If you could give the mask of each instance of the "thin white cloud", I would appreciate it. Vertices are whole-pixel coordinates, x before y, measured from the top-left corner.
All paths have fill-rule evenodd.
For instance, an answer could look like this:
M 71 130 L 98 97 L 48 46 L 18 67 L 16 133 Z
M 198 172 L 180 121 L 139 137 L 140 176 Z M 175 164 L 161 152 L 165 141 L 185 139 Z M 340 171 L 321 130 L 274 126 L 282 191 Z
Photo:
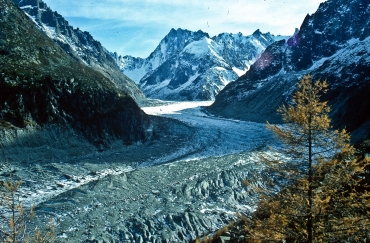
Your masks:
M 315 12 L 322 0 L 299 1 L 293 0 L 209 0 L 202 1 L 196 0 L 142 0 L 138 1 L 128 0 L 102 0 L 98 1 L 86 0 L 74 0 L 64 1 L 44 0 L 52 9 L 59 12 L 68 19 L 74 17 L 92 19 L 96 19 L 97 22 L 102 21 L 105 23 L 111 21 L 116 24 L 122 23 L 122 26 L 137 26 L 137 28 L 149 27 L 163 31 L 164 29 L 168 32 L 172 28 L 182 28 L 195 31 L 200 29 L 208 33 L 212 36 L 224 32 L 236 33 L 241 32 L 246 35 L 250 34 L 259 27 L 264 32 L 268 31 L 275 34 L 289 35 L 293 33 L 295 28 L 300 26 L 306 14 Z M 143 38 L 151 38 L 149 35 Z
M 168 25 L 172 24 L 180 26 L 186 26 L 193 30 L 201 27 L 208 23 L 211 29 L 218 33 L 217 29 L 224 28 L 232 24 L 240 25 L 245 24 L 250 25 L 255 23 L 275 26 L 291 24 L 300 24 L 306 14 L 314 12 L 322 0 L 299 1 L 293 0 L 256 0 L 233 1 L 227 0 L 190 1 L 144 0 L 139 1 L 125 0 L 103 0 L 99 1 L 83 0 L 70 0 L 66 2 L 63 1 L 57 2 L 45 0 L 57 9 L 61 9 L 63 16 L 68 17 L 79 17 L 103 19 L 107 20 L 111 19 L 130 22 L 138 25 L 151 23 L 155 23 Z M 291 32 L 292 26 L 291 29 L 281 34 L 286 34 Z

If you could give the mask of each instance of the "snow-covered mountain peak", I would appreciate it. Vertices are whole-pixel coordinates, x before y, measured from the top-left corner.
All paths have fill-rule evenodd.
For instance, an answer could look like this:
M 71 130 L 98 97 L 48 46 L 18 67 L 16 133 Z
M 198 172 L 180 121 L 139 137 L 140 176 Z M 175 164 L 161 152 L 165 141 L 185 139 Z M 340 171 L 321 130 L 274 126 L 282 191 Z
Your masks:
M 156 49 L 149 55 L 148 59 L 154 59 L 152 69 L 156 69 L 160 65 L 169 59 L 173 55 L 178 54 L 188 43 L 199 40 L 205 37 L 209 37 L 207 33 L 200 31 L 194 32 L 184 29 L 180 28 L 176 30 L 172 28 L 169 33 L 162 39 Z
M 159 44 L 156 48 L 147 58 L 143 59 L 130 56 L 119 56 L 115 53 L 112 54 L 116 61 L 121 71 L 129 77 L 136 83 L 138 84 L 140 81 L 146 74 L 151 72 L 156 69 L 164 63 L 174 55 L 179 55 L 185 46 L 191 42 L 199 40 L 204 37 L 208 38 L 210 36 L 208 34 L 200 30 L 194 32 L 184 29 L 179 28 L 177 29 L 172 28 L 168 34 L 161 40 Z
M 194 41 L 188 44 L 182 51 L 184 54 L 184 52 L 195 55 L 196 56 L 202 56 L 208 53 L 216 54 L 219 50 L 220 49 L 218 45 L 211 39 L 206 37 L 203 38 L 197 41 Z
M 234 34 L 228 33 L 222 33 L 216 36 L 211 37 L 206 33 L 200 30 L 195 32 L 182 29 L 171 29 L 169 33 L 162 39 L 154 51 L 145 59 L 134 58 L 129 56 L 116 58 L 117 62 L 120 67 L 122 72 L 139 84 L 141 88 L 148 97 L 171 100 L 212 100 L 225 85 L 235 80 L 240 76 L 244 74 L 264 50 L 269 45 L 275 41 L 275 36 L 269 33 L 264 34 L 258 30 L 249 36 L 245 36 L 241 33 Z
M 331 116 L 334 127 L 346 127 L 350 131 L 354 132 L 356 139 L 367 136 L 370 124 L 369 101 L 368 97 L 370 76 L 369 69 L 370 64 L 369 60 L 370 12 L 370 2 L 361 0 L 328 0 L 320 5 L 316 13 L 305 17 L 299 29 L 296 29 L 294 35 L 287 39 L 275 42 L 266 49 L 258 60 L 252 65 L 247 73 L 234 82 L 230 83 L 227 87 L 220 92 L 210 110 L 218 115 L 240 119 L 262 122 L 266 121 L 275 122 L 281 121 L 280 115 L 276 111 L 277 107 L 290 101 L 289 96 L 295 88 L 295 84 L 303 75 L 310 74 L 315 79 L 327 80 L 331 89 L 326 95 L 325 99 L 330 101 L 332 108 Z

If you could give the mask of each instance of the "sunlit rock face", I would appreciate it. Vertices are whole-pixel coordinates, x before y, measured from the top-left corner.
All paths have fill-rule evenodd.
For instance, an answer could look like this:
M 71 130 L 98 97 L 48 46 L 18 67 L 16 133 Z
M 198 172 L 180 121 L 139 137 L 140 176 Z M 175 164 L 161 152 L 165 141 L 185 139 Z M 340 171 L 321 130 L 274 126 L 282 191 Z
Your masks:
M 78 28 L 75 29 L 59 14 L 50 9 L 42 0 L 13 0 L 36 24 L 40 30 L 44 32 L 60 46 L 65 52 L 78 61 L 100 72 L 119 88 L 126 92 L 138 102 L 146 98 L 137 85 L 125 75 L 121 73 L 114 59 L 110 55 L 109 51 L 105 49 L 102 45 L 91 36 L 89 32 L 83 31 Z
M 110 144 L 109 142 L 117 139 L 129 143 L 145 140 L 145 131 L 150 125 L 149 118 L 141 110 L 132 98 L 125 92 L 119 89 L 104 75 L 81 62 L 69 55 L 44 32 L 40 30 L 38 25 L 22 11 L 10 0 L 3 2 L 0 11 L 0 34 L 1 38 L 0 45 L 0 88 L 1 92 L 0 105 L 0 128 L 28 129 L 28 127 L 36 127 L 41 130 L 45 127 L 51 125 L 64 130 L 72 129 L 76 133 L 97 146 Z M 21 139 L 25 136 L 14 137 L 14 143 L 17 144 L 17 139 Z M 33 133 L 26 136 L 33 136 Z
M 121 71 L 137 83 L 148 97 L 167 100 L 214 100 L 216 95 L 229 83 L 235 80 L 240 76 L 244 74 L 265 49 L 269 45 L 275 41 L 284 38 L 280 36 L 275 36 L 269 33 L 262 34 L 258 29 L 252 35 L 244 36 L 241 33 L 235 34 L 224 33 L 217 36 L 211 37 L 206 33 L 201 31 L 193 32 L 188 30 L 178 29 L 172 29 L 167 36 L 163 39 L 155 50 L 145 59 L 128 56 L 121 57 L 114 54 L 113 55 L 121 69 Z
M 259 59 L 253 64 L 247 73 L 225 87 L 216 98 L 215 103 L 208 109 L 215 114 L 227 117 L 263 122 L 267 120 L 271 122 L 282 122 L 275 109 L 281 105 L 290 103 L 292 93 L 298 80 L 304 75 L 311 74 L 314 80 L 319 79 L 327 79 L 330 85 L 330 91 L 322 98 L 329 100 L 332 107 L 331 115 L 334 127 L 338 128 L 345 127 L 353 133 L 353 140 L 357 141 L 370 136 L 366 131 L 370 126 L 370 101 L 367 95 L 370 91 L 369 81 L 370 77 L 369 37 L 370 33 L 370 9 L 368 1 L 355 0 L 349 1 L 338 1 L 330 0 L 320 4 L 315 14 L 306 16 L 299 30 L 289 39 L 274 43 L 266 49 Z

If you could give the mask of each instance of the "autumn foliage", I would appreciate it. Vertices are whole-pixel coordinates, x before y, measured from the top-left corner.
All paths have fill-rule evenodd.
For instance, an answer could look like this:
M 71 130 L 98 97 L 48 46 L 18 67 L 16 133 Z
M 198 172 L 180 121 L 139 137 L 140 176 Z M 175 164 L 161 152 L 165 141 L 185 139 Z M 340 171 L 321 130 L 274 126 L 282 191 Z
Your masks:
M 280 126 L 267 124 L 267 128 L 274 132 L 283 143 L 282 148 L 262 153 L 260 157 L 271 177 L 268 186 L 269 190 L 262 190 L 258 209 L 248 219 L 246 224 L 247 238 L 249 242 L 363 242 L 370 239 L 370 197 L 369 188 L 362 175 L 365 166 L 369 164 L 369 160 L 357 158 L 354 148 L 350 144 L 350 135 L 344 130 L 332 130 L 329 116 L 330 108 L 327 102 L 320 99 L 321 94 L 327 91 L 329 85 L 324 81 L 313 82 L 309 75 L 302 78 L 294 95 L 292 104 L 279 108 L 285 124 Z

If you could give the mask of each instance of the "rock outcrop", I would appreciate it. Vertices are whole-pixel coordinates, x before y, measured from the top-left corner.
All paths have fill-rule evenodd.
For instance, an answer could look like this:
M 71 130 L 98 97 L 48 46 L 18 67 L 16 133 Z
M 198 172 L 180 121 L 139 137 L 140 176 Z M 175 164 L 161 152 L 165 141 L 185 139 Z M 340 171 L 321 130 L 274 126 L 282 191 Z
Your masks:
M 0 15 L 0 51 L 0 87 L 1 92 L 0 103 L 0 118 L 2 125 L 2 129 L 33 126 L 41 127 L 51 124 L 70 127 L 96 145 L 100 145 L 116 139 L 128 143 L 145 140 L 146 130 L 150 125 L 150 120 L 127 93 L 115 87 L 111 80 L 100 73 L 74 59 L 44 33 L 38 27 L 29 17 L 10 0 L 1 2 Z
M 297 82 L 303 75 L 311 74 L 314 80 L 319 79 L 327 79 L 330 85 L 330 90 L 323 98 L 328 100 L 332 108 L 331 115 L 334 127 L 339 128 L 346 127 L 353 135 L 353 141 L 369 138 L 370 118 L 370 96 L 366 95 L 370 92 L 370 55 L 369 44 L 370 28 L 370 1 L 353 0 L 349 1 L 338 1 L 328 0 L 320 5 L 317 11 L 312 15 L 307 15 L 303 22 L 299 31 L 286 41 L 276 42 L 269 46 L 247 73 L 234 82 L 226 86 L 224 90 L 217 96 L 215 102 L 209 110 L 215 114 L 227 117 L 262 122 L 268 121 L 273 122 L 282 122 L 276 111 L 277 107 L 290 102 L 291 95 Z
M 12 0 L 32 19 L 33 19 L 37 26 L 59 45 L 62 49 L 72 57 L 81 63 L 86 65 L 98 71 L 111 81 L 117 87 L 127 93 L 137 101 L 139 102 L 146 98 L 142 92 L 133 81 L 123 74 L 120 71 L 115 61 L 107 50 L 87 32 L 79 29 L 80 28 L 75 29 L 59 14 L 53 11 L 41 0 Z

